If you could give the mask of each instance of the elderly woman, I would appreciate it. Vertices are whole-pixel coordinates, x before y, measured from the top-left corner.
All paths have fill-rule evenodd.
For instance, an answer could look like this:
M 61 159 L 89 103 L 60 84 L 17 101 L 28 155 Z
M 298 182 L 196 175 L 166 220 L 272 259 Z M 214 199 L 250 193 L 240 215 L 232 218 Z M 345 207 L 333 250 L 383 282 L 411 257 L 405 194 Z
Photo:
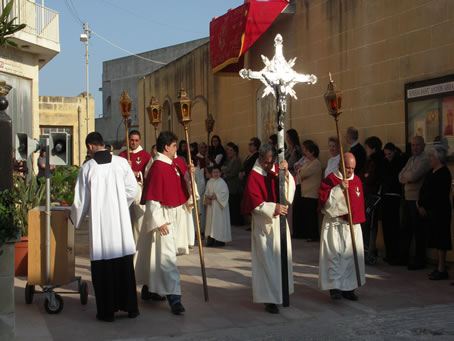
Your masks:
M 301 186 L 301 199 L 298 210 L 300 214 L 304 219 L 298 222 L 295 221 L 293 234 L 294 238 L 304 238 L 309 240 L 307 241 L 319 241 L 319 231 L 317 210 L 319 193 L 318 192 L 322 178 L 322 169 L 321 164 L 318 158 L 319 154 L 319 147 L 311 140 L 305 140 L 302 145 L 302 151 L 307 160 L 297 171 L 297 178 Z
M 238 146 L 232 142 L 228 142 L 226 149 L 227 155 L 227 160 L 225 164 L 226 165 L 222 167 L 223 177 L 227 184 L 229 191 L 229 199 L 230 217 L 232 225 L 240 226 L 244 223 L 241 214 L 240 216 L 241 199 L 242 195 L 241 182 L 239 175 L 242 169 L 242 165 L 241 161 L 238 156 L 239 150 Z
M 434 280 L 441 280 L 449 278 L 446 268 L 446 256 L 447 250 L 452 250 L 451 239 L 451 204 L 450 199 L 451 181 L 452 181 L 450 172 L 446 165 L 447 151 L 442 145 L 434 145 L 429 154 L 431 170 L 426 177 L 420 191 L 419 199 L 417 202 L 417 207 L 420 215 L 425 218 L 425 222 L 428 234 L 427 247 L 438 249 L 438 265 L 436 270 L 429 274 L 429 279 Z
M 336 169 L 338 168 L 340 160 L 339 146 L 337 137 L 331 136 L 328 140 L 328 149 L 331 156 L 328 160 L 327 165 L 327 166 L 324 173 L 324 177 L 326 177 L 330 174 Z

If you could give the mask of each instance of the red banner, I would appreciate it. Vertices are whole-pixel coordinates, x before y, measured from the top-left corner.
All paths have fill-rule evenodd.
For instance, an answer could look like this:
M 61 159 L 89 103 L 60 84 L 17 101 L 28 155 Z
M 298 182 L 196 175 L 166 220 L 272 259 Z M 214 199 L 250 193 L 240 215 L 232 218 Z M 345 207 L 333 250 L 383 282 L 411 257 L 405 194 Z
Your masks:
M 212 20 L 210 24 L 210 52 L 211 66 L 214 73 L 221 71 L 235 72 L 242 68 L 242 56 L 271 25 L 279 15 L 288 5 L 288 0 L 270 0 L 266 1 L 250 0 L 248 2 L 234 9 L 230 10 L 222 16 Z

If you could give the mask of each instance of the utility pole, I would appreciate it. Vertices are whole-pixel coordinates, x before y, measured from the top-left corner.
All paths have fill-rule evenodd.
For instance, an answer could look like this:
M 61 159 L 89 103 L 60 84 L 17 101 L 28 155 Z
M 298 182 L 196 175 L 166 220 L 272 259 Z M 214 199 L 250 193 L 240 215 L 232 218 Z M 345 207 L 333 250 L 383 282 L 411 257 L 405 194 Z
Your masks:
M 89 63 L 88 44 L 88 40 L 90 37 L 90 30 L 87 22 L 83 25 L 84 31 L 85 32 L 80 35 L 80 41 L 84 43 L 85 45 L 86 68 L 86 122 L 86 133 L 88 136 L 89 132 Z

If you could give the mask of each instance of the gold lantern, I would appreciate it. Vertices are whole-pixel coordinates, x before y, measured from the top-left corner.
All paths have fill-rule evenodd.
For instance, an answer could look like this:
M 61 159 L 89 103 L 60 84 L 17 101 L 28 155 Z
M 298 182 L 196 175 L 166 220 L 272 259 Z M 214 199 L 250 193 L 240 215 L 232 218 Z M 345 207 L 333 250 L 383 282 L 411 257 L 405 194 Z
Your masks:
M 331 73 L 329 73 L 330 80 L 327 91 L 324 95 L 324 99 L 330 115 L 336 117 L 342 113 L 342 96 L 340 91 L 336 91 L 334 88 L 334 83 L 331 76 Z
M 130 98 L 125 90 L 123 90 L 121 94 L 119 102 L 120 110 L 121 115 L 126 119 L 130 116 L 130 114 L 132 106 L 132 99 Z
M 188 96 L 186 91 L 182 88 L 179 93 L 178 97 L 178 101 L 174 103 L 175 108 L 179 122 L 184 125 L 185 125 L 190 122 L 191 122 L 191 101 Z
M 157 128 L 158 126 L 161 122 L 161 108 L 158 101 L 157 100 L 153 95 L 147 108 L 146 107 L 150 123 L 154 126 L 155 136 L 155 140 L 157 140 Z

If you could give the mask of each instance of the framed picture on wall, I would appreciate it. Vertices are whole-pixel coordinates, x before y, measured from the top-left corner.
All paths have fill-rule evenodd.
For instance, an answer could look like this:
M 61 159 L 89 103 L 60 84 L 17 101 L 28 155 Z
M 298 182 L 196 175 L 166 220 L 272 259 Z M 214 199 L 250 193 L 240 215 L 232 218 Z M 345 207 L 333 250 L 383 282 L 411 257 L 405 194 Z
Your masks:
M 405 84 L 405 91 L 406 127 L 406 140 L 408 144 L 414 136 L 422 136 L 427 146 L 436 143 L 442 143 L 448 150 L 449 159 L 454 161 L 454 74 L 442 77 L 436 78 Z

